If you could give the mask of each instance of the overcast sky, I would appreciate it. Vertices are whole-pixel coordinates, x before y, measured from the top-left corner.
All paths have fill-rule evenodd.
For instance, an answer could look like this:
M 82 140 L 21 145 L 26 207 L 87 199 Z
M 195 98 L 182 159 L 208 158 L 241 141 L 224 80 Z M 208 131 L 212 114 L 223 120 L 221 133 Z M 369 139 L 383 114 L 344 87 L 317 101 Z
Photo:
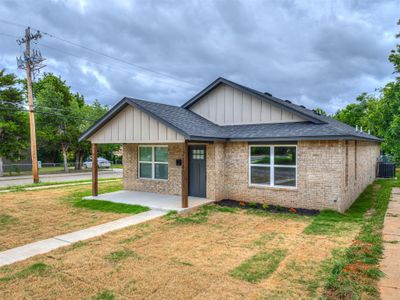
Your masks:
M 45 34 L 35 47 L 47 58 L 45 71 L 60 75 L 71 86 L 73 91 L 83 94 L 90 103 L 96 98 L 103 104 L 113 104 L 126 96 L 179 105 L 190 98 L 215 79 L 220 76 L 311 108 L 321 107 L 331 113 L 351 102 L 362 92 L 372 93 L 393 78 L 393 68 L 386 58 L 397 43 L 394 36 L 400 29 L 396 24 L 400 14 L 400 0 L 318 1 L 217 0 L 211 1 L 97 1 L 82 0 L 60 1 L 30 1 L 0 0 L 0 19 L 23 25 L 29 25 L 58 37 L 130 63 L 125 63 L 99 55 Z M 24 51 L 11 36 L 21 36 L 25 28 L 0 22 L 0 67 L 24 77 L 23 71 L 17 70 L 15 57 Z

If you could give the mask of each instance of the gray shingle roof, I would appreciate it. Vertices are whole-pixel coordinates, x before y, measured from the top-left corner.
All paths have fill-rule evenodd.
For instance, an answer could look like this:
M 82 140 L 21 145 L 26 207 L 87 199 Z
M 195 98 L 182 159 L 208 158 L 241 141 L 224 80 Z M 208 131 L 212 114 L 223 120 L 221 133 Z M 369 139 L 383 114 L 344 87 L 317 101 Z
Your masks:
M 352 127 L 326 116 L 319 115 L 312 111 L 300 106 L 237 84 L 222 78 L 220 78 L 200 93 L 180 107 L 126 97 L 116 105 L 101 119 L 79 138 L 80 141 L 85 140 L 99 129 L 125 107 L 129 105 L 135 106 L 185 136 L 186 139 L 193 140 L 251 140 L 268 141 L 321 140 L 344 139 L 354 139 L 380 141 L 381 139 L 369 134 L 357 131 Z M 194 102 L 198 100 L 210 86 L 214 87 L 222 82 L 231 85 L 258 96 L 266 101 L 271 101 L 289 110 L 299 114 L 309 121 L 303 122 L 237 125 L 220 126 L 196 114 L 188 109 Z
M 220 126 L 196 114 L 185 108 L 130 98 L 126 98 L 132 103 L 171 125 L 190 139 L 201 139 L 258 140 L 266 140 L 270 139 L 281 140 L 316 139 L 357 139 L 378 140 L 380 139 L 368 134 L 357 131 L 352 127 L 326 116 L 316 115 L 324 123 L 302 122 L 263 124 L 236 125 Z

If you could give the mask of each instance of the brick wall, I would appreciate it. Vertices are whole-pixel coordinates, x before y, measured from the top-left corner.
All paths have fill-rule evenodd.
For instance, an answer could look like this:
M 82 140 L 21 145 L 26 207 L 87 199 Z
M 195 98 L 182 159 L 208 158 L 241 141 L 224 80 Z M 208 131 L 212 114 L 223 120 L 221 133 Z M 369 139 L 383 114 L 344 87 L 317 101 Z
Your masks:
M 380 153 L 380 149 L 378 145 L 379 144 L 361 141 L 349 141 L 347 145 L 348 149 L 348 159 L 347 182 L 346 181 L 346 173 L 344 174 L 343 191 L 343 198 L 340 204 L 339 210 L 343 211 L 350 207 L 354 200 L 359 196 L 366 186 L 374 181 L 376 174 L 376 159 Z M 346 171 L 345 164 L 344 162 L 344 171 Z
M 357 180 L 355 180 L 354 165 L 355 167 L 353 141 L 348 141 L 348 186 L 345 188 L 345 169 L 346 143 L 342 141 L 300 141 L 297 146 L 297 165 L 298 169 L 297 188 L 256 187 L 249 185 L 248 152 L 248 143 L 242 142 L 215 143 L 208 147 L 215 147 L 214 151 L 209 151 L 210 156 L 213 152 L 213 157 L 209 158 L 209 162 L 213 160 L 215 167 L 206 174 L 213 173 L 208 183 L 213 186 L 213 193 L 212 198 L 218 200 L 226 198 L 241 201 L 265 203 L 293 207 L 320 209 L 328 208 L 336 210 L 343 211 L 349 207 L 366 186 L 374 180 L 376 158 L 379 154 L 379 145 L 375 143 L 357 141 Z M 213 177 L 215 182 L 210 182 Z
M 138 144 L 123 144 L 123 179 L 124 189 L 129 190 L 153 192 L 157 193 L 177 195 L 181 195 L 181 167 L 176 165 L 176 159 L 181 159 L 183 155 L 183 144 L 168 144 L 168 180 L 162 180 L 140 179 L 138 177 Z
M 343 211 L 349 207 L 366 186 L 374 180 L 376 159 L 379 154 L 379 145 L 375 143 L 357 141 L 357 151 L 354 141 L 300 141 L 297 145 L 297 165 L 298 171 L 297 188 L 255 187 L 249 185 L 248 176 L 248 142 L 215 142 L 206 146 L 207 179 L 207 198 L 216 200 L 229 199 L 251 202 L 253 201 L 290 207 L 298 207 L 314 209 L 321 209 L 328 208 Z M 181 191 L 181 167 L 175 165 L 175 161 L 183 156 L 183 144 L 169 144 L 169 168 L 167 181 L 157 180 L 138 179 L 137 172 L 137 144 L 127 144 L 123 146 L 124 156 L 124 188 L 130 190 L 145 191 L 169 194 L 179 195 Z M 347 168 L 346 165 L 346 147 L 347 149 Z M 354 158 L 357 157 L 357 164 Z

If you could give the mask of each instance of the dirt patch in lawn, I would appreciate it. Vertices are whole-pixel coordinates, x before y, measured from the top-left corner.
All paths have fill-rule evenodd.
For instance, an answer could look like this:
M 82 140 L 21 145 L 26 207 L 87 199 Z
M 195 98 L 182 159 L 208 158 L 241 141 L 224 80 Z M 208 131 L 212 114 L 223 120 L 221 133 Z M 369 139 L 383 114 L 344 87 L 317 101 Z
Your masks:
M 308 298 L 319 295 L 319 290 L 325 277 L 324 266 L 329 260 L 333 249 L 347 247 L 358 230 L 349 231 L 347 235 L 335 236 L 305 235 L 302 230 L 311 223 L 310 217 L 286 218 L 275 214 L 255 215 L 242 210 L 231 212 L 223 212 L 213 210 L 208 213 L 206 221 L 199 223 L 180 223 L 173 219 L 162 218 L 134 226 L 82 243 L 77 247 L 71 246 L 6 267 L 0 268 L 0 277 L 14 278 L 13 275 L 39 262 L 47 266 L 45 273 L 34 273 L 24 277 L 16 277 L 5 284 L 0 281 L 0 298 L 52 298 L 67 299 L 100 297 L 99 295 L 118 298 L 141 299 L 145 298 L 158 299 L 267 299 Z M 273 253 L 280 248 L 282 254 L 269 273 L 261 276 L 253 283 L 246 280 L 246 268 L 241 268 L 241 276 L 233 276 L 234 270 L 253 258 L 259 258 L 261 253 Z M 251 265 L 249 270 L 255 270 Z
M 90 192 L 90 182 L 87 186 L 57 188 L 46 190 L 29 191 L 0 194 L 0 251 L 23 245 L 28 243 L 91 226 L 120 218 L 124 216 L 123 214 L 96 211 L 85 208 L 73 207 L 73 195 L 77 193 Z M 102 190 L 117 189 L 121 186 L 121 182 L 113 182 L 111 183 L 100 183 L 100 193 Z

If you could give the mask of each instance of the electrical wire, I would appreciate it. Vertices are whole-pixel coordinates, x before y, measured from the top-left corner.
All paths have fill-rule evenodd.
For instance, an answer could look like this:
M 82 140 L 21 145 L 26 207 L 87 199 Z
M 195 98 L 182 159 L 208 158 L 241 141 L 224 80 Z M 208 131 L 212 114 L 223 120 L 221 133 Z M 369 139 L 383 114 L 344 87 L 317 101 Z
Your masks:
M 121 68 L 117 68 L 114 66 L 87 59 L 77 55 L 51 46 L 41 43 L 34 42 L 37 46 L 42 47 L 61 53 L 74 57 L 83 61 L 108 68 L 112 70 L 125 72 L 131 74 L 137 74 L 132 72 L 132 70 L 129 70 Z M 18 37 L 5 33 L 0 32 L 0 35 L 2 35 L 18 39 Z M 168 82 L 164 80 L 161 78 L 157 79 L 164 83 L 177 85 L 174 83 Z
M 0 107 L 0 110 L 18 111 L 25 112 L 30 112 L 30 110 L 25 108 L 19 107 L 9 108 L 11 107 Z M 65 116 L 64 114 L 59 114 L 51 112 L 47 112 L 35 110 L 33 110 L 34 113 L 50 115 L 62 117 L 66 117 Z M 67 118 L 71 118 L 86 121 L 95 122 L 98 120 L 85 118 L 70 116 Z
M 60 113 L 65 112 L 70 112 L 71 110 L 67 108 L 58 108 L 46 106 L 34 104 L 33 106 L 34 108 L 43 109 L 47 109 L 60 111 Z M 10 101 L 0 100 L 0 105 L 1 103 L 8 104 L 16 106 L 24 107 L 23 105 L 13 102 Z M 25 106 L 29 106 L 27 103 Z
M 47 32 L 41 30 L 37 28 L 31 27 L 32 29 L 40 31 L 43 34 L 52 38 L 85 50 L 122 63 L 141 69 L 145 71 L 149 72 L 180 82 L 196 87 L 193 83 L 185 80 L 183 80 L 178 77 L 162 72 L 154 70 L 148 67 L 143 66 L 139 64 L 130 62 L 123 59 L 119 58 L 113 56 L 102 52 L 74 42 L 70 41 L 66 39 Z M 22 27 L 29 27 L 24 25 L 13 22 L 7 21 L 9 20 L 0 19 L 0 22 L 15 26 Z

